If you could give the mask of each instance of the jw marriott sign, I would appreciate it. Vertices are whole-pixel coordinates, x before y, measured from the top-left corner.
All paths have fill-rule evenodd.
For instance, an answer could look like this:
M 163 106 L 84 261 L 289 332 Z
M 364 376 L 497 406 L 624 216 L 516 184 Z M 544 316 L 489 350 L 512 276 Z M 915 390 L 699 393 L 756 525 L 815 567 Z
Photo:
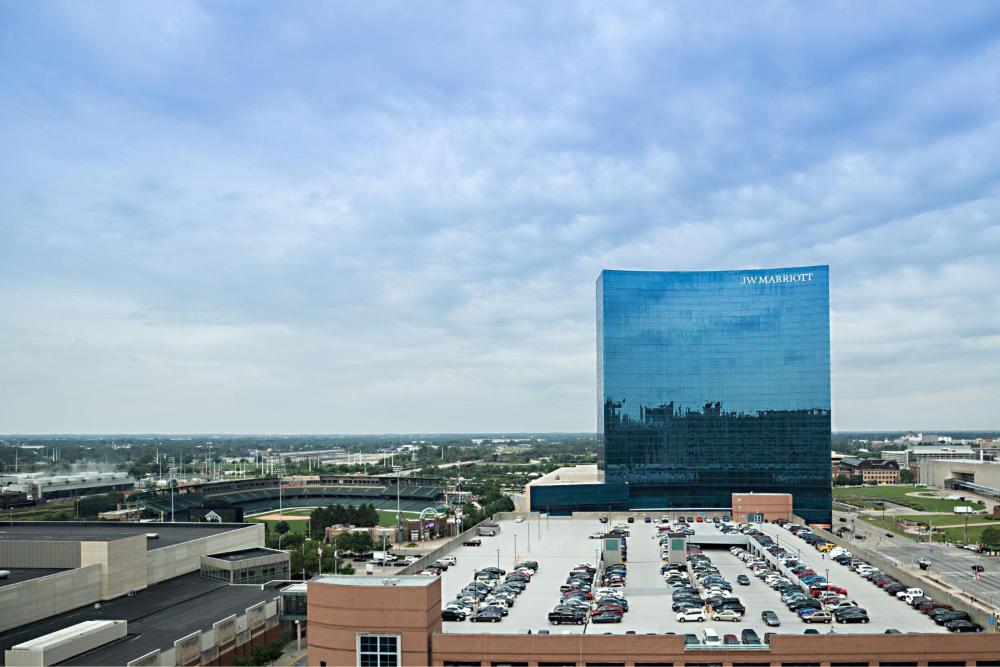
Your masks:
M 799 273 L 795 274 L 785 274 L 758 276 L 743 276 L 740 284 L 768 284 L 791 283 L 808 282 L 812 281 L 813 273 Z

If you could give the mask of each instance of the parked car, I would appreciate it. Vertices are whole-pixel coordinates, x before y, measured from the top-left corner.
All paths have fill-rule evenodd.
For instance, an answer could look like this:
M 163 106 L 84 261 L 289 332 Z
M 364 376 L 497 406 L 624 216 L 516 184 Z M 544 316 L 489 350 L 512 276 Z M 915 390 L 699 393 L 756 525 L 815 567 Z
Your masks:
M 502 615 L 501 610 L 497 607 L 483 607 L 475 614 L 471 616 L 469 620 L 473 622 L 500 622 L 502 619 Z
M 737 577 L 737 583 L 741 585 L 750 585 L 750 580 L 748 576 L 744 574 L 742 574 Z
M 805 623 L 817 623 L 822 622 L 828 624 L 832 622 L 833 618 L 829 612 L 821 610 L 818 610 L 802 618 Z
M 442 610 L 442 621 L 464 621 L 467 615 L 466 612 L 455 609 L 445 608 L 447 609 Z
M 742 644 L 747 645 L 761 645 L 761 639 L 752 628 L 747 628 L 742 630 L 741 636 Z
M 676 619 L 680 622 L 704 622 L 706 619 L 706 615 L 703 609 L 699 608 L 692 608 L 677 612 Z
M 590 622 L 595 624 L 604 623 L 620 623 L 622 620 L 622 615 L 618 613 L 608 611 L 606 612 L 599 612 L 591 615 Z
M 780 619 L 774 611 L 766 610 L 761 613 L 761 617 L 765 624 L 770 627 L 776 627 L 780 626 Z
M 482 542 L 479 538 L 474 538 L 463 541 L 463 546 L 474 547 L 481 546 Z
M 965 632 L 977 633 L 982 632 L 983 629 L 981 625 L 969 621 L 959 620 L 955 620 L 949 622 L 944 625 L 945 628 L 954 633 L 967 633 Z
M 717 611 L 713 611 L 711 618 L 716 621 L 727 621 L 738 622 L 742 620 L 742 614 L 734 609 L 726 609 L 724 608 Z
M 558 609 L 548 613 L 548 619 L 549 623 L 554 625 L 567 624 L 575 624 L 582 625 L 586 619 L 586 612 L 572 609 Z

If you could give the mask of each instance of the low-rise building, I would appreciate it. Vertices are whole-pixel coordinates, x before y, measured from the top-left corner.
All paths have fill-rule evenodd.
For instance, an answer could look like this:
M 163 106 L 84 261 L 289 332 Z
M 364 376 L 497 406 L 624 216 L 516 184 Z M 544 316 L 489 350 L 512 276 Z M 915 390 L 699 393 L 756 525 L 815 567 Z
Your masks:
M 859 476 L 865 484 L 873 483 L 882 484 L 895 484 L 900 482 L 900 465 L 896 461 L 888 460 L 852 457 L 844 457 L 841 461 L 841 474 L 848 477 Z

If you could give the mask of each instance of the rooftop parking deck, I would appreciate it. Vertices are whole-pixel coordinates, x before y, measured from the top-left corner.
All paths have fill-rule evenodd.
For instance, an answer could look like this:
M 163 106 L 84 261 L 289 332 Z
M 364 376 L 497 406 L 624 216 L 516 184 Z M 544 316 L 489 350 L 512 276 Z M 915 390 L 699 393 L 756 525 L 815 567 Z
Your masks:
M 660 574 L 661 561 L 656 523 L 644 523 L 638 515 L 628 539 L 628 574 L 625 592 L 630 607 L 621 623 L 577 626 L 549 626 L 546 615 L 560 599 L 559 587 L 573 566 L 582 562 L 596 563 L 600 541 L 588 538 L 591 533 L 609 527 L 594 520 L 576 520 L 566 517 L 532 519 L 518 524 L 511 520 L 500 521 L 501 532 L 495 537 L 482 537 L 480 547 L 459 547 L 450 553 L 459 562 L 442 575 L 442 605 L 447 604 L 472 578 L 476 569 L 495 565 L 509 571 L 516 561 L 530 559 L 539 562 L 539 570 L 500 623 L 444 622 L 444 632 L 507 634 L 545 629 L 554 634 L 599 633 L 694 633 L 700 637 L 704 628 L 712 627 L 720 636 L 730 632 L 738 636 L 744 628 L 753 628 L 761 638 L 765 632 L 800 634 L 812 626 L 822 633 L 883 633 L 890 627 L 905 633 L 940 633 L 946 631 L 928 618 L 837 563 L 824 559 L 818 551 L 779 526 L 766 524 L 764 530 L 822 575 L 829 568 L 831 582 L 848 588 L 849 595 L 868 611 L 871 621 L 867 624 L 805 624 L 779 600 L 779 594 L 757 578 L 729 549 L 729 545 L 748 541 L 744 535 L 724 536 L 713 523 L 695 523 L 692 541 L 699 543 L 748 610 L 741 622 L 678 622 L 672 609 L 671 591 Z M 774 610 L 782 624 L 778 627 L 767 627 L 760 617 L 763 610 Z M 748 587 L 735 582 L 741 573 L 751 577 Z

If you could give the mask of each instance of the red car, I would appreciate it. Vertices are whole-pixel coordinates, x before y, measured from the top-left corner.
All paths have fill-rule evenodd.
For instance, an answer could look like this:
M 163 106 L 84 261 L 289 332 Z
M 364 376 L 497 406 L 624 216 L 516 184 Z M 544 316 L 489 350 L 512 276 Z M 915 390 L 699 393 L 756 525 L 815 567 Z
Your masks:
M 621 606 L 614 604 L 609 603 L 605 603 L 597 607 L 594 613 L 614 613 L 620 615 L 624 615 L 624 610 Z
M 847 592 L 845 588 L 829 584 L 821 584 L 810 586 L 810 592 L 813 597 L 818 597 L 827 592 L 831 592 L 846 596 Z
M 807 568 L 796 574 L 796 576 L 801 579 L 807 576 L 816 575 L 816 572 Z
M 739 645 L 740 641 L 735 634 L 728 633 L 723 636 L 723 645 Z
M 927 614 L 936 609 L 941 609 L 954 610 L 953 606 L 947 604 L 934 601 L 931 601 L 921 604 L 918 608 L 922 613 Z

